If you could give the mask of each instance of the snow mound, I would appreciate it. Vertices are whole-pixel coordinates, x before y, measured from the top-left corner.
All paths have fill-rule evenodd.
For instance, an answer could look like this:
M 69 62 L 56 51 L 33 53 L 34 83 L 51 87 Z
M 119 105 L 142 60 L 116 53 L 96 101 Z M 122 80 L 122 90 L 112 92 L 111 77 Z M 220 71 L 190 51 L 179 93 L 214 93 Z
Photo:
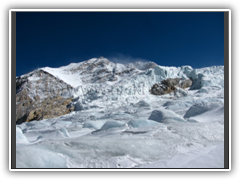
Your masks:
M 55 130 L 48 130 L 44 132 L 45 131 L 41 131 L 37 133 L 35 131 L 35 134 L 39 134 L 40 135 L 42 140 L 46 140 L 51 139 L 55 140 L 56 139 L 61 139 L 70 138 L 70 136 L 66 128 L 62 127 L 62 128 Z
M 173 112 L 174 111 L 163 109 L 165 110 L 156 110 L 152 111 L 151 116 L 150 114 L 149 120 L 151 120 L 161 123 L 169 123 L 178 121 L 179 122 L 186 122 L 182 117 Z
M 184 118 L 190 118 L 190 117 L 205 113 L 205 112 L 210 111 L 214 109 L 218 109 L 222 107 L 224 105 L 220 105 L 223 103 L 199 103 L 201 104 L 196 104 L 190 107 L 189 109 L 184 116 Z
M 66 128 L 63 127 L 59 129 L 59 132 L 63 134 L 62 135 L 66 138 L 70 138 L 70 136 Z
M 96 121 L 88 121 L 83 124 L 83 128 L 92 128 L 96 130 L 98 130 L 102 128 L 102 127 L 106 122 L 106 120 L 98 120 Z
M 224 122 L 224 107 L 223 103 L 219 102 L 216 102 L 212 103 L 208 103 L 196 104 L 191 107 L 186 113 L 184 116 L 184 118 L 190 118 L 187 120 L 194 120 L 200 122 L 212 122 L 216 121 L 220 122 Z
M 143 100 L 140 101 L 132 106 L 140 108 L 143 107 L 150 107 L 150 105 Z
M 45 130 L 44 128 L 40 129 L 34 128 L 36 127 L 24 129 L 23 134 L 27 139 L 30 143 L 32 143 L 44 140 L 57 139 L 64 139 L 69 138 L 71 137 L 67 129 L 69 127 L 68 125 L 64 125 L 64 123 L 61 124 L 62 127 L 53 125 L 54 126 L 45 127 Z
M 131 120 L 128 122 L 128 126 L 131 127 L 136 128 L 141 127 L 154 126 L 159 125 L 159 123 L 155 121 L 149 120 Z
M 124 126 L 126 124 L 124 122 L 116 121 L 107 121 L 102 127 L 100 130 L 106 130 L 111 128 L 115 128 Z

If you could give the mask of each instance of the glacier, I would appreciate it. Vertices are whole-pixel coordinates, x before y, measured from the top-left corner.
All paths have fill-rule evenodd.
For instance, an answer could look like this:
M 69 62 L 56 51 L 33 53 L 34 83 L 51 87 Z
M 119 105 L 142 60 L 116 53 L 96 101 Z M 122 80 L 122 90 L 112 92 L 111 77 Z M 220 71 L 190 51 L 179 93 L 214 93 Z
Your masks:
M 66 84 L 59 88 L 66 88 L 68 84 L 72 88 L 64 92 L 62 96 L 74 98 L 70 105 L 75 107 L 75 111 L 58 117 L 36 121 L 25 122 L 16 125 L 16 162 L 17 168 L 224 168 L 224 70 L 224 66 L 217 66 L 194 69 L 190 66 L 174 67 L 168 67 L 160 66 L 152 62 L 141 62 L 126 64 L 114 63 L 105 58 L 93 58 L 87 61 L 72 64 L 58 68 L 45 67 L 34 71 L 45 71 Z M 150 94 L 149 90 L 153 84 L 160 82 L 167 78 L 173 78 L 192 79 L 193 83 L 190 88 L 184 89 L 178 88 L 175 92 L 159 96 Z M 21 76 L 36 84 L 40 77 L 28 74 Z M 43 92 L 29 91 L 31 98 L 37 94 L 41 99 L 46 96 Z

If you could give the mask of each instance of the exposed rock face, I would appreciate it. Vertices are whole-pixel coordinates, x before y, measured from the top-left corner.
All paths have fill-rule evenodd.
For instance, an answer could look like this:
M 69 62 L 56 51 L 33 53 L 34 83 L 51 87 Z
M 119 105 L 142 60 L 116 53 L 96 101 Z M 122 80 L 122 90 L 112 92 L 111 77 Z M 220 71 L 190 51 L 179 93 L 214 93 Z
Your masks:
M 17 103 L 21 105 L 17 106 L 17 113 L 16 120 L 17 124 L 19 124 L 23 122 L 28 122 L 34 120 L 39 120 L 52 118 L 67 114 L 73 111 L 74 111 L 75 106 L 69 106 L 69 104 L 72 100 L 72 98 L 68 98 L 56 97 L 58 98 L 49 99 L 47 98 L 42 101 L 31 101 L 31 103 L 26 106 L 26 105 L 21 104 L 21 102 Z
M 160 83 L 157 83 L 153 85 L 150 91 L 151 94 L 158 95 L 162 95 L 170 93 L 175 91 L 180 88 L 184 89 L 190 87 L 191 87 L 192 83 L 193 82 L 189 79 L 182 80 L 181 78 L 169 78 L 164 80 Z
M 67 105 L 72 101 L 72 97 L 67 96 L 68 91 L 73 88 L 72 87 L 60 80 L 48 73 L 40 69 L 41 70 L 36 70 L 21 77 L 17 77 L 16 82 L 16 120 L 17 124 L 28 121 L 46 119 L 60 116 L 69 113 L 75 109 Z
M 69 106 L 69 104 L 72 100 L 74 98 L 67 98 L 57 97 L 52 99 L 48 98 L 45 98 L 42 102 L 41 100 L 35 101 L 31 101 L 31 103 L 27 106 L 20 103 L 17 103 L 21 105 L 17 106 L 17 115 L 16 120 L 17 124 L 34 120 L 39 120 L 52 118 L 67 114 L 73 111 L 74 111 L 74 106 Z M 26 107 L 25 109 L 22 107 Z
M 36 120 L 47 119 L 56 117 L 67 114 L 74 110 L 74 106 L 69 107 L 67 106 L 72 100 L 72 98 L 68 98 L 56 97 L 58 98 L 50 99 L 44 99 L 41 106 L 37 108 L 32 110 L 28 113 L 27 120 L 26 119 L 27 123 L 29 121 Z

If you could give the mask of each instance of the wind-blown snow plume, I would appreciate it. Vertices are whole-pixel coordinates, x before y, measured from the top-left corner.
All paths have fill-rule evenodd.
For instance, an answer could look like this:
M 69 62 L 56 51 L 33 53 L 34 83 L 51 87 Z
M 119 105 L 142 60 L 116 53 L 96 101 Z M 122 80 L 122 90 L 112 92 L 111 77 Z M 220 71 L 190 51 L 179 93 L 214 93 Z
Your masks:
M 126 64 L 124 65 L 131 63 L 140 62 L 144 63 L 149 62 L 149 60 L 141 58 L 135 58 L 129 55 L 125 55 L 120 53 L 114 53 L 114 54 L 107 57 L 109 60 L 115 63 Z

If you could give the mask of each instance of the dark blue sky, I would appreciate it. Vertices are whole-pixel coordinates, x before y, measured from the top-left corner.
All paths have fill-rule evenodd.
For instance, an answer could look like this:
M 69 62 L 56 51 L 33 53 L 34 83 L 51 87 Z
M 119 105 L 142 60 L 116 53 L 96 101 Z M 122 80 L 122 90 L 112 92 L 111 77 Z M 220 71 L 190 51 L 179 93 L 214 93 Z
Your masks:
M 155 62 L 160 65 L 167 66 L 176 66 L 189 65 L 195 68 L 217 65 L 224 65 L 224 12 L 17 12 L 17 44 L 16 75 L 19 76 L 38 68 L 47 66 L 52 67 L 58 67 L 85 60 L 95 57 L 103 56 L 114 61 L 125 61 L 147 60 Z

